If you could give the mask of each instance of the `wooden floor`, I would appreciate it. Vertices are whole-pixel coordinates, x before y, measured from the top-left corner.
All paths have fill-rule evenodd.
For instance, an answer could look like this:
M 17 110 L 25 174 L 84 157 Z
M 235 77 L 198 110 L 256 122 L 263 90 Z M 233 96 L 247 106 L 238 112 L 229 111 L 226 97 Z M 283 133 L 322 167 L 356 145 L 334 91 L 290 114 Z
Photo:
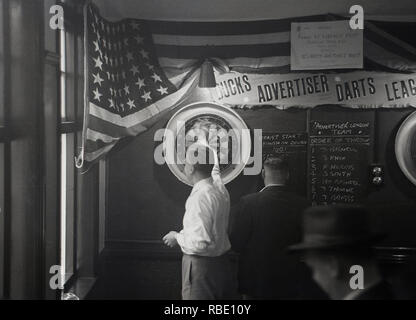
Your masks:
M 159 259 L 151 258 L 139 258 L 132 255 L 129 257 L 125 255 L 107 256 L 102 262 L 98 278 L 94 286 L 85 299 L 112 299 L 116 300 L 121 299 L 132 300 L 176 300 L 181 299 L 181 258 L 173 256 Z M 313 283 L 306 288 L 304 293 L 305 299 L 326 299 L 326 295 Z
M 117 300 L 181 300 L 181 254 L 164 255 L 146 256 L 138 255 L 128 251 L 120 252 L 105 254 L 101 260 L 97 280 L 85 299 L 96 300 L 106 299 Z M 410 250 L 392 253 L 384 250 L 378 256 L 382 272 L 392 285 L 398 299 L 416 299 L 416 255 L 410 255 Z M 303 294 L 303 299 L 310 300 L 316 300 L 327 299 L 327 297 L 312 281 L 306 285 Z M 395 259 L 391 257 L 402 257 Z
M 149 299 L 154 300 L 164 299 L 168 300 L 181 298 L 181 262 L 178 260 L 141 260 L 133 259 L 129 261 L 123 259 L 119 261 L 106 260 L 94 287 L 86 298 L 89 299 L 134 299 L 145 300 Z

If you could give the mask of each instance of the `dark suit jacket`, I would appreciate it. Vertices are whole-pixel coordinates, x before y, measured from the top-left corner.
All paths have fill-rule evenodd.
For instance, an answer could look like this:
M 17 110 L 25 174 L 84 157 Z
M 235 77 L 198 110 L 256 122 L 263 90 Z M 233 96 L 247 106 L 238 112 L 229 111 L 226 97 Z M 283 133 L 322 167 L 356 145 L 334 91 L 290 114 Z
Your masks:
M 301 213 L 309 204 L 305 199 L 287 191 L 285 187 L 271 186 L 261 192 L 247 195 L 241 199 L 237 206 L 232 209 L 231 218 L 230 240 L 234 251 L 240 253 L 238 279 L 239 277 L 239 290 L 241 294 L 245 294 L 257 299 L 300 299 L 305 286 L 314 285 L 307 267 L 299 261 L 299 257 L 287 254 L 286 249 L 290 245 L 301 241 Z

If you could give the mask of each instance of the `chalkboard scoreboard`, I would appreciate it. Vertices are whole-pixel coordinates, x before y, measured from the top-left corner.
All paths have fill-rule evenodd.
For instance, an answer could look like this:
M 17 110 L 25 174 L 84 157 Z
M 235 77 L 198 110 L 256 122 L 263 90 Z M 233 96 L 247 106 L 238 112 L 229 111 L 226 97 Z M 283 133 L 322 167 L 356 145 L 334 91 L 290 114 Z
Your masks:
M 369 174 L 369 166 L 372 162 L 373 153 L 374 117 L 371 113 L 364 110 L 360 112 L 353 113 L 338 109 L 329 108 L 318 112 L 312 111 L 307 121 L 308 125 L 304 131 L 286 131 L 282 132 L 269 130 L 263 132 L 263 161 L 268 157 L 274 156 L 285 159 L 289 162 L 290 172 L 289 187 L 295 192 L 306 197 L 307 196 L 313 205 L 319 205 L 337 203 L 360 203 L 368 192 Z
M 306 196 L 307 188 L 307 181 L 306 177 L 307 171 L 307 156 L 308 134 L 305 132 L 263 132 L 263 161 L 269 157 L 278 157 L 285 160 L 289 163 L 290 171 L 290 176 L 288 185 L 291 190 L 301 195 Z
M 339 121 L 311 120 L 309 128 L 309 196 L 313 205 L 337 203 L 359 203 L 365 195 L 368 182 L 368 166 L 370 162 L 369 158 L 371 149 L 372 122 L 364 119 L 361 121 Z

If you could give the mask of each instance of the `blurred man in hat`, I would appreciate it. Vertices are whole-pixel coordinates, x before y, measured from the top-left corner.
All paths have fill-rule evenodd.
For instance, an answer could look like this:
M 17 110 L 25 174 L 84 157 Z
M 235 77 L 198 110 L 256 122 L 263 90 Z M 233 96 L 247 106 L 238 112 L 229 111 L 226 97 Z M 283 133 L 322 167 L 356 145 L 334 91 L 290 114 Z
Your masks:
M 313 278 L 324 291 L 333 299 L 340 300 L 387 300 L 394 299 L 391 288 L 383 278 L 371 249 L 371 245 L 375 244 L 384 235 L 372 233 L 369 226 L 367 211 L 363 207 L 342 205 L 325 206 L 311 207 L 304 212 L 303 221 L 303 242 L 289 247 L 292 252 L 299 251 L 304 252 L 306 262 L 313 272 Z
M 233 250 L 240 253 L 238 275 L 239 291 L 246 299 L 302 299 L 303 288 L 311 286 L 306 285 L 305 281 L 311 282 L 308 268 L 295 257 L 287 255 L 286 247 L 290 244 L 301 239 L 301 232 L 300 223 L 302 211 L 309 205 L 307 200 L 291 192 L 287 187 L 287 182 L 289 178 L 289 167 L 287 162 L 277 157 L 269 157 L 264 163 L 262 173 L 265 186 L 260 192 L 247 195 L 241 199 L 239 203 L 232 209 L 232 226 L 230 232 L 230 238 Z

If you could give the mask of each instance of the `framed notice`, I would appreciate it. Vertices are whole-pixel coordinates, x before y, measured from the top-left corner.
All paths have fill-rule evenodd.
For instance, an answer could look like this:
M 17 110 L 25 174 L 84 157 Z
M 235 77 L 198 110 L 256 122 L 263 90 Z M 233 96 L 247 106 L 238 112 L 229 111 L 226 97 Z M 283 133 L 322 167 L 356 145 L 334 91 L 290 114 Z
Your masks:
M 359 29 L 354 30 L 350 28 L 348 19 L 340 21 L 293 23 L 291 25 L 291 70 L 308 70 L 331 69 L 363 68 L 363 32 Z

